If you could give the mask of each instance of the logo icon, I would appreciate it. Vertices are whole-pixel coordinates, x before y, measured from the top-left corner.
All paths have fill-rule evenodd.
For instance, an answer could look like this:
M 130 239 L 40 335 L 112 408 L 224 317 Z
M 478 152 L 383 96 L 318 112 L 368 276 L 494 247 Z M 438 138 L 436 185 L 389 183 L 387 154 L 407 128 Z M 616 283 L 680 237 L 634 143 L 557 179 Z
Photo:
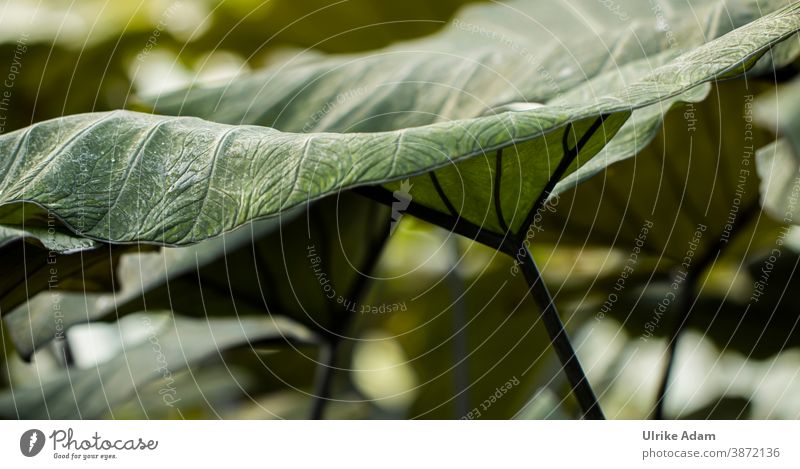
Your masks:
M 43 432 L 37 429 L 30 429 L 22 434 L 20 441 L 20 449 L 23 455 L 27 457 L 33 457 L 40 453 L 44 446 L 45 442 L 45 436 Z
M 413 186 L 408 179 L 401 181 L 399 189 L 393 192 L 394 200 L 391 207 L 392 212 L 391 215 L 391 219 L 390 234 L 393 234 L 399 222 L 403 215 L 403 213 L 408 207 L 412 201 L 412 197 L 410 191 Z

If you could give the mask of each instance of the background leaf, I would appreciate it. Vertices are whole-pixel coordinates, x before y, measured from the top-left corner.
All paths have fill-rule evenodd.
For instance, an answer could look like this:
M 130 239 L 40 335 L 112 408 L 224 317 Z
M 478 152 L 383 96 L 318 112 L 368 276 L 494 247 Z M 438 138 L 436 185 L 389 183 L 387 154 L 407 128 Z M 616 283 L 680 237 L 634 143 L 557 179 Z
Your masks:
M 168 320 L 160 323 L 147 316 L 140 316 L 138 328 L 143 331 L 141 342 L 123 349 L 120 355 L 94 368 L 79 370 L 64 370 L 62 376 L 49 376 L 36 391 L 17 389 L 0 397 L 0 412 L 7 417 L 60 419 L 101 417 L 113 406 L 136 395 L 137 389 L 162 378 L 168 392 L 159 392 L 165 405 L 180 398 L 179 394 L 172 392 L 172 374 L 229 348 L 246 346 L 251 347 L 272 343 L 282 344 L 289 340 L 303 342 L 314 341 L 313 336 L 301 327 L 286 320 L 244 317 L 233 320 L 196 320 L 167 316 Z

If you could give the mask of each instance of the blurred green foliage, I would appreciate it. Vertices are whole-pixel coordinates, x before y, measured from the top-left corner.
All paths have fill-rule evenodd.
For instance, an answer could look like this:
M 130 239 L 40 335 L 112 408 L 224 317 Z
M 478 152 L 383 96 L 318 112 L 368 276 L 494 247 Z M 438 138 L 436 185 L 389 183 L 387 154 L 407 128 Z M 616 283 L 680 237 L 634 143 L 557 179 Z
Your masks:
M 15 112 L 9 114 L 5 130 L 10 131 L 43 120 L 64 115 L 129 107 L 131 95 L 136 89 L 133 78 L 143 63 L 163 60 L 165 68 L 185 69 L 201 72 L 214 66 L 216 57 L 232 67 L 257 68 L 280 58 L 282 53 L 310 48 L 321 53 L 342 53 L 374 49 L 402 39 L 416 37 L 434 32 L 462 5 L 474 0 L 379 2 L 364 0 L 329 2 L 325 0 L 225 0 L 146 0 L 139 2 L 109 2 L 105 0 L 83 0 L 76 2 L 14 0 L 7 4 L 1 24 L 4 30 L 0 35 L 0 66 L 2 71 L 13 64 L 19 41 L 24 42 L 21 72 L 14 86 L 11 104 Z
M 740 168 L 743 98 L 768 92 L 775 84 L 763 75 L 752 80 L 717 84 L 706 101 L 669 112 L 659 135 L 636 157 L 611 167 L 601 175 L 561 195 L 558 210 L 546 215 L 544 235 L 534 251 L 569 330 L 579 338 L 579 353 L 591 378 L 603 383 L 601 399 L 613 416 L 645 418 L 653 390 L 635 387 L 652 361 L 632 366 L 642 356 L 662 358 L 651 343 L 638 348 L 640 335 L 672 280 L 699 223 L 716 234 L 700 241 L 698 258 L 712 254 L 734 197 L 740 200 L 742 209 L 755 205 L 755 214 L 720 255 L 695 273 L 701 280 L 691 326 L 716 347 L 754 367 L 797 344 L 796 252 L 782 256 L 773 274 L 785 282 L 769 286 L 768 300 L 749 308 L 746 304 L 766 254 L 782 230 L 791 230 L 761 211 L 755 171 L 738 195 L 735 175 Z M 335 374 L 329 416 L 347 418 L 499 418 L 524 417 L 574 417 L 578 414 L 540 321 L 531 321 L 532 304 L 526 283 L 511 274 L 513 263 L 496 252 L 408 217 L 403 220 L 383 254 L 363 304 L 377 307 L 358 312 L 338 365 L 353 372 Z M 195 79 L 212 80 L 281 62 L 298 50 L 312 49 L 307 55 L 364 51 L 436 31 L 466 0 L 387 2 L 356 0 L 332 3 L 319 0 L 145 1 L 140 4 L 85 0 L 76 5 L 15 0 L 1 24 L 0 67 L 11 67 L 21 55 L 21 72 L 14 84 L 6 132 L 55 116 L 136 106 L 133 95 L 160 86 L 180 86 Z M 266 271 L 247 262 L 275 260 L 282 252 L 301 257 L 310 239 L 334 253 L 333 270 L 364 263 L 365 238 L 347 234 L 361 227 L 350 219 L 385 219 L 386 211 L 357 210 L 326 219 L 334 211 L 327 207 L 311 226 L 330 226 L 346 221 L 345 230 L 322 229 L 305 238 L 306 222 L 266 233 L 263 242 L 220 247 L 208 262 L 190 266 L 111 307 L 78 306 L 79 319 L 112 321 L 143 308 L 170 308 L 183 315 L 205 318 L 216 313 L 257 314 L 243 299 L 263 297 L 268 305 L 292 303 L 296 308 L 275 308 L 308 325 L 312 313 L 330 328 L 339 312 L 320 296 L 307 265 L 274 261 Z M 306 344 L 280 349 L 262 344 L 256 347 L 224 351 L 200 365 L 173 371 L 183 401 L 176 407 L 165 407 L 158 394 L 164 382 L 155 378 L 136 389 L 138 399 L 111 406 L 106 416 L 118 418 L 305 418 L 311 405 L 319 348 Z M 38 375 L 64 369 L 59 341 L 36 352 L 33 364 L 24 364 L 12 350 L 12 335 L 3 332 L 3 381 L 25 389 Z M 761 417 L 751 400 L 771 400 L 771 396 L 732 396 L 713 388 L 695 408 L 675 415 L 703 418 Z M 607 314 L 598 316 L 646 220 L 655 223 L 627 289 Z M 679 310 L 669 310 L 655 336 L 663 339 Z M 6 316 L 6 323 L 34 318 L 24 307 Z M 757 129 L 757 148 L 774 139 L 770 129 Z M 112 343 L 126 333 L 113 324 L 104 325 Z M 622 389 L 639 389 L 638 404 L 621 398 Z M 87 270 L 92 259 L 75 253 L 71 259 Z M 608 344 L 600 353 L 592 344 L 591 334 Z M 132 276 L 152 277 L 155 271 L 139 267 Z M 91 275 L 72 289 L 93 289 Z M 223 285 L 232 273 L 238 291 Z M 288 276 L 298 289 L 289 298 Z M 391 314 L 377 308 L 398 306 Z M 790 405 L 781 417 L 798 410 Z M 342 238 L 325 236 L 335 230 Z M 256 278 L 273 269 L 269 278 Z

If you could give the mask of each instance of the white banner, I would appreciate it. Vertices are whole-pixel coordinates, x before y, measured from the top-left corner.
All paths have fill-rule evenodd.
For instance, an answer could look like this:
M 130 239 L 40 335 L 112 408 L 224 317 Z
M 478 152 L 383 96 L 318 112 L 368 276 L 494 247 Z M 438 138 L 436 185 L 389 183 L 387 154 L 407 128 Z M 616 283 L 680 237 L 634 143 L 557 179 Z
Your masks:
M 792 421 L 702 421 L 652 422 L 630 421 L 589 422 L 553 421 L 108 421 L 9 421 L 0 424 L 0 452 L 3 468 L 96 467 L 119 468 L 166 467 L 170 464 L 196 464 L 203 468 L 223 467 L 233 469 L 232 464 L 257 463 L 261 467 L 388 468 L 431 468 L 436 467 L 483 468 L 513 466 L 534 467 L 649 467 L 800 468 L 799 423 Z

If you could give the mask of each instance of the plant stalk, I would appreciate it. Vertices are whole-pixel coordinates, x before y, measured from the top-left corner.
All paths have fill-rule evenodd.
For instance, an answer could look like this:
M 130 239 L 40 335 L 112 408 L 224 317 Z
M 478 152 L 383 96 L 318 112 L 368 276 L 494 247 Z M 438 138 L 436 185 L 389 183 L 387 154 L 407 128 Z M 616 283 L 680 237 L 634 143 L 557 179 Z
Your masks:
M 728 239 L 718 236 L 715 243 L 709 248 L 686 276 L 684 287 L 679 293 L 679 300 L 676 302 L 680 315 L 676 320 L 668 340 L 667 360 L 662 373 L 653 413 L 653 420 L 663 420 L 665 416 L 665 407 L 666 395 L 670 385 L 671 375 L 675 366 L 677 347 L 681 338 L 691 319 L 692 307 L 697 296 L 697 285 L 703 272 L 713 265 L 738 232 L 760 213 L 760 204 L 757 200 L 749 205 L 735 221 L 730 231 Z
M 469 352 L 468 333 L 467 328 L 468 318 L 466 299 L 463 294 L 465 289 L 464 282 L 459 271 L 458 264 L 460 253 L 457 240 L 451 239 L 446 242 L 449 244 L 452 270 L 448 273 L 447 284 L 451 294 L 453 315 L 453 335 L 454 385 L 456 414 L 458 419 L 470 412 L 470 402 L 469 389 L 470 385 L 468 361 Z
M 664 366 L 658 390 L 653 417 L 654 420 L 664 420 L 665 400 L 669 386 L 671 377 L 675 364 L 678 345 L 690 317 L 693 304 L 696 297 L 696 286 L 698 277 L 690 274 L 686 279 L 686 283 L 684 287 L 679 293 L 678 301 L 676 303 L 678 310 L 682 312 L 682 315 L 676 323 L 668 342 L 667 360 Z
M 327 405 L 331 398 L 333 382 L 337 366 L 337 359 L 343 339 L 343 335 L 352 324 L 355 314 L 347 308 L 339 308 L 334 311 L 334 321 L 330 328 L 324 336 L 325 342 L 322 346 L 320 352 L 319 362 L 315 379 L 314 400 L 311 408 L 310 419 L 315 420 L 323 419 Z M 370 277 L 378 262 L 390 235 L 390 227 L 387 220 L 384 228 L 371 242 L 362 268 L 362 272 L 355 280 L 348 293 L 348 297 L 360 302 L 363 298 L 368 288 Z
M 529 250 L 523 246 L 526 255 L 521 261 L 520 267 L 526 278 L 533 298 L 542 310 L 542 319 L 551 341 L 565 373 L 585 419 L 601 420 L 605 418 L 596 396 L 581 366 L 550 294 L 542 278 L 539 270 Z
M 333 379 L 335 374 L 336 360 L 341 340 L 330 340 L 321 347 L 319 361 L 320 365 L 317 365 L 317 373 L 315 378 L 314 397 L 310 415 L 310 420 L 320 420 L 324 418 L 325 410 L 328 403 L 331 399 Z
M 503 216 L 500 200 L 501 188 L 502 150 L 497 153 L 497 167 L 493 191 L 499 223 L 507 232 L 501 235 L 492 232 L 470 222 L 459 215 L 442 189 L 435 174 L 431 172 L 431 179 L 449 213 L 445 214 L 412 201 L 407 205 L 406 213 L 444 228 L 514 257 L 520 252 L 524 251 L 521 267 L 528 281 L 531 294 L 542 310 L 542 317 L 553 345 L 566 373 L 572 389 L 578 400 L 585 419 L 604 419 L 604 414 L 576 356 L 548 290 L 526 245 L 520 240 L 550 196 L 557 183 L 564 175 L 594 134 L 603 127 L 608 115 L 599 115 L 581 137 L 574 135 L 572 122 L 567 125 L 562 139 L 563 156 L 536 200 L 517 233 L 511 233 Z M 384 188 L 365 186 L 353 189 L 357 193 L 391 207 L 395 199 L 393 193 Z

